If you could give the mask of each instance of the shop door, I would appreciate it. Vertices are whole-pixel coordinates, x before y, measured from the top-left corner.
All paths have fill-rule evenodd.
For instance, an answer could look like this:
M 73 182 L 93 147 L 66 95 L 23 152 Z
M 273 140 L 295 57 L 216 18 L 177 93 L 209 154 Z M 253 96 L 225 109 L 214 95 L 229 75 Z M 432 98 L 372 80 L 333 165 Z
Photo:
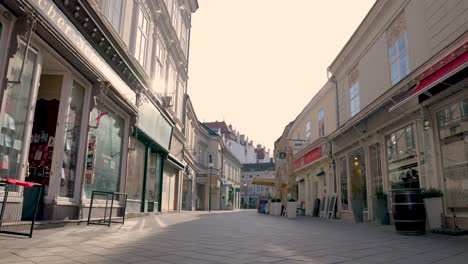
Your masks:
M 159 171 L 160 166 L 158 160 L 158 156 L 160 156 L 156 153 L 151 153 L 149 157 L 148 171 L 148 175 L 147 192 L 146 191 L 147 197 L 147 205 L 148 203 L 147 211 L 150 212 L 154 212 L 154 208 L 156 207 L 157 209 L 157 205 L 159 197 L 159 184 L 160 174 L 159 176 L 160 169 Z

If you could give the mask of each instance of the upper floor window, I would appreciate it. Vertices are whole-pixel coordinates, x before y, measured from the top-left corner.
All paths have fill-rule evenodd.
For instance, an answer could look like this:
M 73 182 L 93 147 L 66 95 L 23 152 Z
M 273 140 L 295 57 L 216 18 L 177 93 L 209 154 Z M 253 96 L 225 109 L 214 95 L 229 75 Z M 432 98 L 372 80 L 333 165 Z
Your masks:
M 389 48 L 389 54 L 391 74 L 391 82 L 393 86 L 402 79 L 407 76 L 409 72 L 408 61 L 407 40 L 406 33 L 397 38 Z
M 353 116 L 359 112 L 360 110 L 360 103 L 359 90 L 359 86 L 358 82 L 356 82 L 350 87 L 349 91 L 350 97 L 350 102 L 351 116 Z
M 324 137 L 325 135 L 325 109 L 323 108 L 319 110 L 318 115 L 318 131 L 319 137 Z
M 104 0 L 103 3 L 102 10 L 104 15 L 116 31 L 120 33 L 121 29 L 122 16 L 123 4 L 123 0 Z
M 310 139 L 310 132 L 311 128 L 310 121 L 307 121 L 306 126 L 306 133 L 305 131 L 306 135 L 306 140 L 309 141 Z
M 155 58 L 154 59 L 153 71 L 152 75 L 153 79 L 157 79 L 160 80 L 164 79 L 164 67 L 166 59 L 166 49 L 163 43 L 162 37 L 161 36 L 159 32 L 158 33 L 154 38 L 155 47 L 154 48 L 154 54 Z
M 149 28 L 149 18 L 147 12 L 141 4 L 138 10 L 138 15 L 137 19 L 138 19 L 135 42 L 135 56 L 137 60 L 138 60 L 145 70 L 149 69 L 147 61 L 148 42 Z

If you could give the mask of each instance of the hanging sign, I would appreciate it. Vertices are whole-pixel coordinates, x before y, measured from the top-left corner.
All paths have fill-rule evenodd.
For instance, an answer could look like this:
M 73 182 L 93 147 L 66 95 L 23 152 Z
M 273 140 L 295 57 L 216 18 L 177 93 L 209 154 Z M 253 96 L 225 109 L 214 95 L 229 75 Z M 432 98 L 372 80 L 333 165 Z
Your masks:
M 85 179 L 85 183 L 88 184 L 92 184 L 94 181 L 95 170 L 96 152 L 96 135 L 94 134 L 89 134 L 88 137 L 88 147 L 86 159 Z

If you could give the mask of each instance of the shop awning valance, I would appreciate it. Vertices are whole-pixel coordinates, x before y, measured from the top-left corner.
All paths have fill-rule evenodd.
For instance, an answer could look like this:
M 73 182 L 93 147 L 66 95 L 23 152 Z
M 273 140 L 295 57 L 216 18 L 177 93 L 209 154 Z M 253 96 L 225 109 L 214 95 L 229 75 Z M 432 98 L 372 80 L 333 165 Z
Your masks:
M 323 171 L 321 171 L 315 175 L 318 176 L 321 177 L 319 176 L 324 176 L 325 175 L 325 171 L 321 170 Z
M 252 180 L 252 184 L 256 185 L 273 186 L 274 186 L 274 183 L 275 179 L 273 178 L 255 178 Z
M 465 43 L 464 45 L 444 58 L 434 65 L 446 64 L 423 79 L 417 85 L 407 98 L 396 104 L 389 109 L 389 113 L 390 112 L 400 107 L 418 96 L 428 92 L 432 88 L 452 76 L 458 73 L 467 68 L 468 64 L 468 43 Z

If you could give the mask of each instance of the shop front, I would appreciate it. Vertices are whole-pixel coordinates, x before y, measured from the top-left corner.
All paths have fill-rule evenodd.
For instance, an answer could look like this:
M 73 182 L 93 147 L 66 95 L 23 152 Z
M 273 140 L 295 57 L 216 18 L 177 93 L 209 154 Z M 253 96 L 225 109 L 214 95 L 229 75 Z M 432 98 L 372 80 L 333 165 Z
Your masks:
M 408 168 L 404 177 L 406 181 L 413 179 L 409 184 L 426 188 L 432 187 L 441 190 L 443 194 L 444 207 L 445 222 L 449 227 L 454 228 L 456 223 L 457 227 L 468 230 L 468 113 L 468 38 L 464 36 L 453 43 L 430 60 L 424 67 L 424 72 L 418 76 L 420 80 L 408 96 L 390 109 L 392 111 L 417 101 L 424 115 L 420 137 L 425 145 L 414 151 L 423 155 L 422 161 L 429 166 L 421 166 L 422 177 L 418 177 L 418 171 Z M 402 172 L 400 178 L 404 178 Z M 420 178 L 421 182 L 416 181 Z M 410 142 L 406 144 L 411 146 Z
M 19 5 L 24 1 L 5 1 L 9 11 L 1 4 L 0 27 L 0 49 L 14 51 L 0 54 L 1 67 L 0 76 L 2 93 L 0 115 L 2 126 L 0 137 L 0 177 L 24 180 L 40 183 L 44 186 L 44 195 L 41 199 L 39 217 L 43 219 L 77 219 L 86 217 L 92 191 L 124 191 L 127 159 L 127 150 L 131 119 L 135 117 L 138 110 L 135 105 L 136 94 L 127 84 L 99 54 L 63 12 L 51 1 L 25 1 L 28 5 Z M 22 198 L 28 196 L 27 190 L 18 188 L 13 196 L 23 208 L 23 218 L 31 218 L 31 200 Z
M 140 212 L 148 212 L 161 211 L 161 191 L 163 179 L 163 168 L 164 160 L 168 153 L 170 147 L 172 131 L 173 126 L 170 119 L 166 118 L 152 102 L 148 97 L 140 98 L 138 119 L 133 136 L 131 139 L 126 185 L 126 192 L 128 193 L 127 212 L 131 213 Z
M 305 210 L 305 215 L 312 215 L 316 199 L 322 200 L 324 196 L 331 194 L 334 190 L 328 190 L 327 185 L 333 177 L 332 178 L 333 173 L 330 169 L 330 160 L 326 151 L 328 149 L 327 145 L 321 145 L 310 150 L 303 154 L 303 151 L 298 153 L 299 157 L 295 161 L 294 174 L 297 175 L 296 178 L 298 189 L 298 206 L 302 206 Z

